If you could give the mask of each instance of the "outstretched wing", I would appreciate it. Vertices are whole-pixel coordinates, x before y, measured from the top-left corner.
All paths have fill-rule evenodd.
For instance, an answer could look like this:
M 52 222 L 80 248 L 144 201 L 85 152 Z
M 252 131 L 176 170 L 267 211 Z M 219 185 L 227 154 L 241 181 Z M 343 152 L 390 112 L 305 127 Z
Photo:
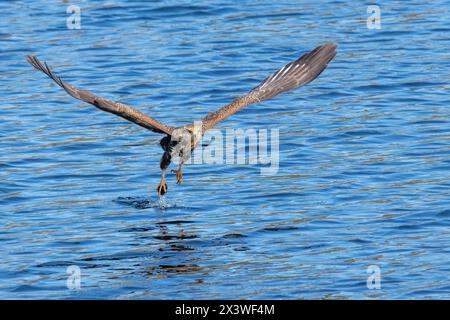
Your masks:
M 119 116 L 151 131 L 159 133 L 171 134 L 174 129 L 175 128 L 167 126 L 152 118 L 129 106 L 121 103 L 105 99 L 90 92 L 85 90 L 82 90 L 63 81 L 53 73 L 46 63 L 41 63 L 35 56 L 29 55 L 27 61 L 34 67 L 44 73 L 53 80 L 69 94 L 73 97 L 93 105 L 99 109 Z
M 326 43 L 285 66 L 266 78 L 263 82 L 253 89 L 245 96 L 237 98 L 229 104 L 216 111 L 209 114 L 202 120 L 203 132 L 210 129 L 223 120 L 251 104 L 272 98 L 281 93 L 306 85 L 320 75 L 322 71 L 326 68 L 328 63 L 335 57 L 337 45 L 333 43 Z

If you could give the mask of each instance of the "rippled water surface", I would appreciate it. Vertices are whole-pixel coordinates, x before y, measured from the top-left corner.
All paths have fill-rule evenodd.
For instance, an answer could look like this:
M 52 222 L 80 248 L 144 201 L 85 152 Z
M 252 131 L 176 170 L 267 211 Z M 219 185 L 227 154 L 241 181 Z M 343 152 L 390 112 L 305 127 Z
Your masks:
M 367 4 L 350 1 L 287 1 L 229 2 L 72 1 L 81 8 L 81 30 L 69 30 L 66 25 L 68 1 L 0 1 L 0 286 L 0 298 L 110 298 L 114 299 L 249 298 L 293 299 L 310 298 L 450 298 L 450 172 L 450 52 L 449 1 L 381 1 L 381 29 L 367 29 Z M 49 63 L 67 81 L 115 100 L 123 101 L 171 125 L 185 125 L 247 92 L 273 71 L 327 40 L 339 43 L 338 56 L 317 80 L 301 89 L 248 108 L 218 126 L 222 128 L 280 129 L 280 165 L 277 174 L 262 176 L 259 165 L 195 164 L 185 167 L 183 184 L 177 187 L 173 173 L 168 178 L 169 193 L 159 201 L 154 189 L 159 181 L 160 136 L 72 98 L 25 62 L 25 55 L 32 53 Z M 81 269 L 81 289 L 67 289 L 67 266 L 75 265 Z M 381 289 L 367 289 L 367 270 L 373 264 L 381 269 Z

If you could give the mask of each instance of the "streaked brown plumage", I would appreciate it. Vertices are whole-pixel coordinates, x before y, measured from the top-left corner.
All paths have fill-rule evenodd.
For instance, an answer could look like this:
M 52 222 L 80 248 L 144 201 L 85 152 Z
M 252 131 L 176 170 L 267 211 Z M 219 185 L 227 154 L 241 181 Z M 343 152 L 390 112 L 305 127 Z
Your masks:
M 158 121 L 125 104 L 105 99 L 88 91 L 80 89 L 63 81 L 53 73 L 46 63 L 42 63 L 34 56 L 28 56 L 28 62 L 52 79 L 69 94 L 76 99 L 82 100 L 102 110 L 119 116 L 149 130 L 166 135 L 160 142 L 164 152 L 160 164 L 162 172 L 162 178 L 157 190 L 160 195 L 164 194 L 167 190 L 164 177 L 173 156 L 180 156 L 180 163 L 178 171 L 178 183 L 181 183 L 181 167 L 189 158 L 192 151 L 196 146 L 205 132 L 235 113 L 252 104 L 272 98 L 279 94 L 302 86 L 312 81 L 321 74 L 331 60 L 335 57 L 337 45 L 330 43 L 326 43 L 283 67 L 268 77 L 246 95 L 236 99 L 229 104 L 209 114 L 201 120 L 201 128 L 197 128 L 194 124 L 177 128 L 165 125 Z

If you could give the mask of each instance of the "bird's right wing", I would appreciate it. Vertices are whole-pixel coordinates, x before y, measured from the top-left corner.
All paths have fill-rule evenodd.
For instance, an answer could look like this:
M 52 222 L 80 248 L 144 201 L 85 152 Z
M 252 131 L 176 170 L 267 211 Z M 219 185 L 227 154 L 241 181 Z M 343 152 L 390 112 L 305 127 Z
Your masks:
M 281 93 L 306 85 L 320 75 L 330 61 L 335 57 L 337 45 L 333 43 L 327 43 L 316 48 L 312 51 L 291 62 L 268 77 L 246 95 L 236 99 L 229 104 L 207 115 L 202 121 L 202 128 L 203 132 L 207 131 L 223 120 L 251 104 L 272 98 Z
M 103 98 L 85 90 L 80 89 L 63 81 L 53 73 L 46 63 L 41 63 L 35 56 L 29 55 L 27 61 L 35 68 L 44 73 L 53 80 L 69 94 L 73 97 L 93 105 L 99 109 L 119 116 L 140 126 L 158 133 L 164 133 L 170 135 L 174 129 L 173 127 L 167 126 L 131 107 L 122 103 L 116 102 Z

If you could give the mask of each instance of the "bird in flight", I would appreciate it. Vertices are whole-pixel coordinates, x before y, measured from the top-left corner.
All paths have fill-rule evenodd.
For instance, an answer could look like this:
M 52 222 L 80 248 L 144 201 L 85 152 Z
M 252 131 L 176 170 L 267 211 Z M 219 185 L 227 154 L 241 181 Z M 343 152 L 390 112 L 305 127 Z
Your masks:
M 51 70 L 47 64 L 40 61 L 34 55 L 28 55 L 27 61 L 35 68 L 41 71 L 53 80 L 70 95 L 75 98 L 86 102 L 104 111 L 114 114 L 156 133 L 166 135 L 159 141 L 164 152 L 160 161 L 160 166 L 162 173 L 161 180 L 157 188 L 158 195 L 164 195 L 167 191 L 165 180 L 166 171 L 174 157 L 180 157 L 179 166 L 177 172 L 177 183 L 180 184 L 182 180 L 182 166 L 190 157 L 192 152 L 201 140 L 205 132 L 235 113 L 252 104 L 273 98 L 279 94 L 305 85 L 312 81 L 322 73 L 330 61 L 335 57 L 337 45 L 333 43 L 327 43 L 305 54 L 296 60 L 289 63 L 269 76 L 245 95 L 237 98 L 227 105 L 209 114 L 198 123 L 180 127 L 174 127 L 166 125 L 128 105 L 103 98 L 93 93 L 78 88 L 64 81 Z

